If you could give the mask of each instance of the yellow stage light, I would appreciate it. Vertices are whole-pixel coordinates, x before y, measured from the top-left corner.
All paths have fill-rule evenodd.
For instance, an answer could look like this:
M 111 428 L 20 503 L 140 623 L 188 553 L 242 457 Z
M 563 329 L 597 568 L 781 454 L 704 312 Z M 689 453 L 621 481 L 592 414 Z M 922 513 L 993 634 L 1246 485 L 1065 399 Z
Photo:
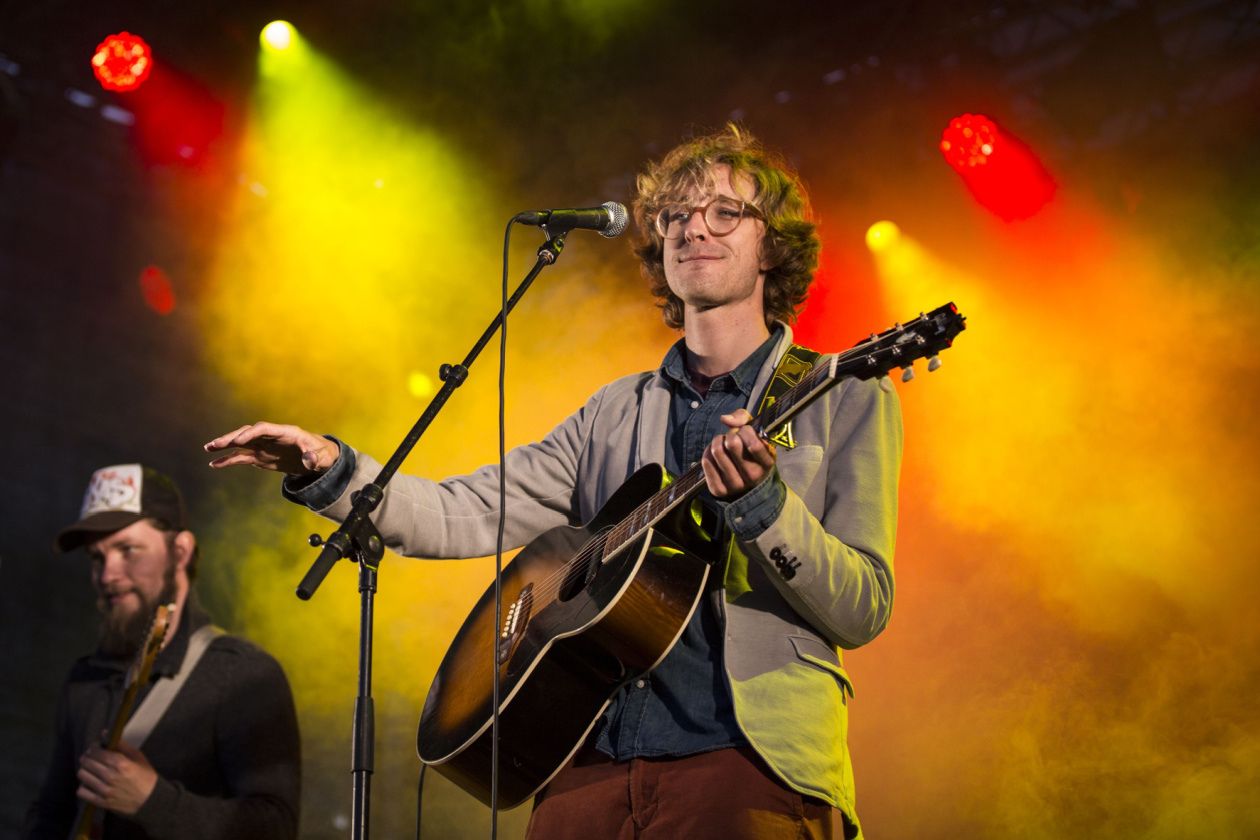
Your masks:
M 408 389 L 412 396 L 418 399 L 422 399 L 433 396 L 435 392 L 434 384 L 432 378 L 425 374 L 419 371 L 412 371 L 408 378 Z
M 288 49 L 292 44 L 296 33 L 294 27 L 286 21 L 276 20 L 266 25 L 262 30 L 260 36 L 260 42 L 264 48 L 280 51 Z
M 900 230 L 896 224 L 890 221 L 885 220 L 874 223 L 870 226 L 866 234 L 866 244 L 871 251 L 877 252 L 886 250 L 896 243 L 900 236 Z

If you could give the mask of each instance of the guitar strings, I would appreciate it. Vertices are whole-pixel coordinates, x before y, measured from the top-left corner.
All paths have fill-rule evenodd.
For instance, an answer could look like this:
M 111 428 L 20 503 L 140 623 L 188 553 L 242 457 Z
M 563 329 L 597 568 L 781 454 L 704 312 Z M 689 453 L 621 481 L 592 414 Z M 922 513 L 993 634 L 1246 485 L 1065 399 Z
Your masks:
M 667 487 L 663 488 L 643 502 L 615 526 L 601 532 L 589 541 L 568 561 L 535 583 L 531 596 L 537 608 L 541 609 L 550 604 L 563 586 L 565 581 L 588 576 L 590 569 L 590 564 L 603 554 L 608 538 L 636 519 L 643 521 L 643 525 L 631 529 L 625 539 L 619 540 L 611 554 L 640 538 L 656 515 L 653 509 L 666 489 L 677 491 L 682 488 L 684 498 L 694 489 L 691 485 L 698 483 L 703 470 L 698 467 L 693 467 Z M 813 369 L 799 384 L 788 391 L 776 404 L 777 408 L 793 405 L 796 392 L 810 390 L 817 384 L 816 380 L 826 376 L 826 367 Z M 838 357 L 855 354 L 852 349 Z

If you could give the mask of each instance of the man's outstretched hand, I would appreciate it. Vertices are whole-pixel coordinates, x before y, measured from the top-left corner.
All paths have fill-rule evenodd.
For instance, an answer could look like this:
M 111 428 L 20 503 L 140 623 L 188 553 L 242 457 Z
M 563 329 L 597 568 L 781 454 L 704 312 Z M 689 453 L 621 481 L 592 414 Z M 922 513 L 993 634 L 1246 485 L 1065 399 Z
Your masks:
M 213 439 L 204 445 L 205 452 L 224 453 L 210 462 L 209 466 L 216 469 L 232 466 L 246 465 L 296 476 L 304 476 L 327 471 L 339 458 L 339 448 L 336 442 L 293 425 L 258 422 Z

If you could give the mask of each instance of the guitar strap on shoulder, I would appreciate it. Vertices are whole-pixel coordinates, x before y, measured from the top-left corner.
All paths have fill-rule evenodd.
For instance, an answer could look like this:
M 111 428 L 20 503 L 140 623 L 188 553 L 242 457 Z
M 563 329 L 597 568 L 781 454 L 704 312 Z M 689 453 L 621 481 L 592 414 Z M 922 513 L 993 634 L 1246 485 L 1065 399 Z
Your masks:
M 757 412 L 758 416 L 767 409 L 781 396 L 797 384 L 813 367 L 822 354 L 817 351 L 792 343 L 781 359 L 758 405 Z M 740 549 L 732 534 L 726 541 L 726 553 L 723 583 L 728 601 L 733 601 L 752 589 L 748 577 L 748 559 Z M 786 449 L 791 449 L 796 446 L 791 419 L 767 438 L 773 443 Z
M 759 415 L 767 409 L 781 396 L 797 384 L 813 367 L 822 354 L 817 351 L 792 343 L 782 357 L 762 397 L 755 414 Z M 767 438 L 772 442 L 787 449 L 793 449 L 796 444 L 792 429 L 792 422 L 790 420 Z
M 138 707 L 124 728 L 120 739 L 139 749 L 167 710 L 214 639 L 224 634 L 224 630 L 212 624 L 207 624 L 192 633 L 180 670 L 172 678 L 158 681 Z

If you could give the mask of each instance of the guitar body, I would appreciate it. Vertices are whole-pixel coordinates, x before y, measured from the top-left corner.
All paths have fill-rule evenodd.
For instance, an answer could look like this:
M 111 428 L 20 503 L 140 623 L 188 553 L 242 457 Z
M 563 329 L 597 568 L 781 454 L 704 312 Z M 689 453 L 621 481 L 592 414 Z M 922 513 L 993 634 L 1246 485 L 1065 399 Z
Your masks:
M 712 544 L 705 512 L 696 502 L 686 505 L 601 562 L 599 549 L 609 528 L 670 481 L 662 468 L 654 464 L 637 472 L 614 494 L 591 522 L 581 527 L 561 526 L 538 536 L 505 567 L 502 579 L 503 627 L 496 622 L 493 587 L 486 591 L 460 629 L 435 676 L 419 722 L 418 756 L 482 801 L 490 802 L 491 734 L 493 661 L 500 670 L 499 797 L 501 808 L 517 807 L 538 791 L 577 750 L 619 687 L 654 667 L 676 642 L 698 603 L 708 575 Z

